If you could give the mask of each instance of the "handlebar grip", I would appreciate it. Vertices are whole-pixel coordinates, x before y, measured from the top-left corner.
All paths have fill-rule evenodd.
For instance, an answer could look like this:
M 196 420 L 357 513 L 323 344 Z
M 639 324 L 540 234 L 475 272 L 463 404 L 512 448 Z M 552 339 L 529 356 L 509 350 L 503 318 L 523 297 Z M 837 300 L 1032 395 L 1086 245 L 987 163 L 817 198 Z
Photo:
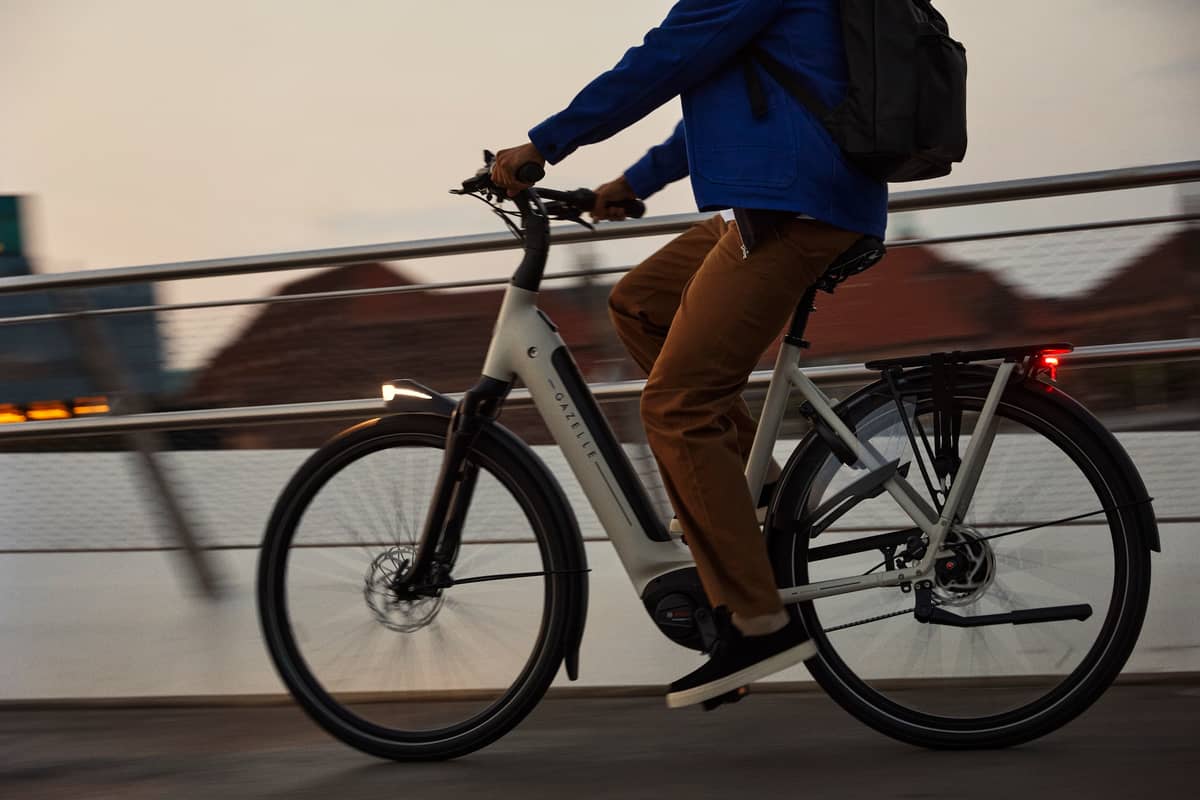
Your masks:
M 516 176 L 519 181 L 526 184 L 534 184 L 545 178 L 545 171 L 542 166 L 534 162 L 528 162 L 520 167 L 517 171 Z
M 627 218 L 640 218 L 644 216 L 646 209 L 645 204 L 640 200 L 636 198 L 607 203 L 609 207 L 621 208 L 625 210 Z M 568 195 L 571 202 L 583 211 L 590 211 L 596 202 L 596 196 L 594 192 L 588 189 L 578 189 Z
M 640 200 L 632 199 L 609 205 L 615 205 L 624 208 L 628 217 L 633 218 L 642 218 L 646 210 L 646 205 Z

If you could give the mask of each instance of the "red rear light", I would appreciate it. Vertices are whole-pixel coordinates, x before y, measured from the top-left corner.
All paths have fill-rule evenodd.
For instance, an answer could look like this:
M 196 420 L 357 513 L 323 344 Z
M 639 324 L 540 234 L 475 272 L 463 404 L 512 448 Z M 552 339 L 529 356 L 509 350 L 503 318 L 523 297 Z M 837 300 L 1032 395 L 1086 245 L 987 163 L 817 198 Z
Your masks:
M 1040 366 L 1048 373 L 1051 380 L 1056 382 L 1060 360 L 1057 355 L 1049 354 L 1043 354 L 1040 358 Z

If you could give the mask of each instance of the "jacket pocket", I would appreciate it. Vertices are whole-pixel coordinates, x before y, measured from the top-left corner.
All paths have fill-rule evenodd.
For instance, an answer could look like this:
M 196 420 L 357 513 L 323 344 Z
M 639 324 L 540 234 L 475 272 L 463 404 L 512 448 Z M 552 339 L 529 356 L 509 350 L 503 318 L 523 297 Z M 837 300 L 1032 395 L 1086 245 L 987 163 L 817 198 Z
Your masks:
M 739 71 L 699 88 L 684 98 L 684 110 L 688 123 L 688 135 L 696 161 L 691 170 L 711 183 L 772 189 L 786 188 L 795 182 L 798 172 L 798 143 L 793 114 L 784 104 L 779 91 L 768 91 L 769 113 L 762 119 L 754 119 Z

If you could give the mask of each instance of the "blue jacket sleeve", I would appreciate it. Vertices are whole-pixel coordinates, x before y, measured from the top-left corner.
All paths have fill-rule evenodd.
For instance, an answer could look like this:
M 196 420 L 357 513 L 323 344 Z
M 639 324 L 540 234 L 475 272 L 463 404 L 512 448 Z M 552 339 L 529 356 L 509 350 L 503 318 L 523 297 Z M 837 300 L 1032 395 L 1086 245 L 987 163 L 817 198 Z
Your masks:
M 638 198 L 645 199 L 656 193 L 668 184 L 686 177 L 689 173 L 689 167 L 683 121 L 676 126 L 672 135 L 665 142 L 652 148 L 637 162 L 625 172 L 625 177 Z
M 660 25 L 647 33 L 642 44 L 627 51 L 618 64 L 589 83 L 564 110 L 529 131 L 530 140 L 551 164 L 560 162 L 580 146 L 606 140 L 721 68 L 773 21 L 782 9 L 785 0 L 678 0 Z

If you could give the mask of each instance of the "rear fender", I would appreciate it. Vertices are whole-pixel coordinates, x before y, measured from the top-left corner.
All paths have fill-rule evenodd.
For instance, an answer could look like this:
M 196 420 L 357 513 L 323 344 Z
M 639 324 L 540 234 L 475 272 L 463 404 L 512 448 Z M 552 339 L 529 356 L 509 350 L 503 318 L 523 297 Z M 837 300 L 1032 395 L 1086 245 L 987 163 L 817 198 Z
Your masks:
M 1134 464 L 1115 436 L 1090 412 L 1076 400 L 1056 386 L 1037 382 L 1046 399 L 1062 407 L 1085 425 L 1091 435 L 1100 440 L 1112 455 L 1124 477 L 1129 495 L 1137 503 L 1128 509 L 1145 533 L 1144 540 L 1148 550 L 1161 553 L 1161 543 L 1152 501 Z M 766 530 L 774 531 L 777 512 L 786 519 L 805 498 L 798 493 L 807 493 L 808 487 L 795 486 L 801 468 L 807 468 L 806 458 L 824 443 L 810 430 L 785 464 L 780 481 L 780 490 L 775 493 L 767 516 Z M 846 420 L 854 420 L 858 415 L 859 406 L 872 401 L 880 394 L 890 397 L 891 389 L 881 380 L 860 389 L 838 405 L 835 410 Z M 965 365 L 957 369 L 957 380 L 977 382 L 982 387 L 990 386 L 995 373 L 991 368 Z M 933 380 L 928 366 L 905 371 L 897 380 L 901 392 L 914 389 Z

